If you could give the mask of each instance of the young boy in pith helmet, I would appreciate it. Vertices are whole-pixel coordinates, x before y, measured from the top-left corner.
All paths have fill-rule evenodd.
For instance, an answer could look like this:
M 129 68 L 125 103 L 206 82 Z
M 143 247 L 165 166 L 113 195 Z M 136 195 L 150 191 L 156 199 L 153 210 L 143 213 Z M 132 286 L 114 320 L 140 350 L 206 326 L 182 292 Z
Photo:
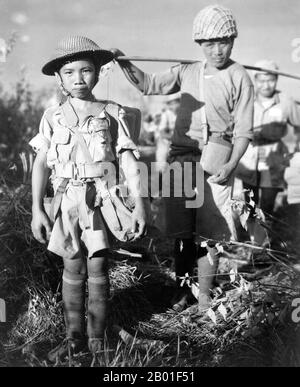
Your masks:
M 88 285 L 87 322 L 88 347 L 93 354 L 99 353 L 102 349 L 107 313 L 107 304 L 109 293 L 108 262 L 108 249 L 110 245 L 106 224 L 100 210 L 102 205 L 99 189 L 103 186 L 101 182 L 105 174 L 104 166 L 112 165 L 118 167 L 118 158 L 122 156 L 122 160 L 129 187 L 135 199 L 135 208 L 132 214 L 132 230 L 136 238 L 140 237 L 145 229 L 145 216 L 144 205 L 137 188 L 139 183 L 135 156 L 137 149 L 126 126 L 126 115 L 122 107 L 110 101 L 98 101 L 91 92 L 98 81 L 100 67 L 113 59 L 113 54 L 109 51 L 101 49 L 95 42 L 83 36 L 71 36 L 60 41 L 52 58 L 43 66 L 42 71 L 46 76 L 55 76 L 59 86 L 67 98 L 66 102 L 58 106 L 53 106 L 45 111 L 40 124 L 39 133 L 29 142 L 37 153 L 33 167 L 32 180 L 32 231 L 36 239 L 42 243 L 48 242 L 48 250 L 62 257 L 64 265 L 62 288 L 62 292 L 66 330 L 66 340 L 49 354 L 49 360 L 64 358 L 67 354 L 78 352 L 86 346 L 85 319 L 85 298 L 86 280 Z M 49 217 L 45 210 L 43 199 L 50 172 L 54 193 Z
M 118 61 L 128 80 L 145 95 L 163 95 L 181 92 L 181 100 L 169 153 L 169 162 L 191 162 L 195 178 L 195 163 L 199 162 L 203 149 L 211 142 L 227 143 L 229 148 L 233 146 L 229 159 L 217 168 L 214 174 L 204 171 L 204 186 L 200 187 L 204 196 L 203 206 L 196 208 L 187 208 L 184 194 L 180 197 L 172 196 L 174 181 L 171 180 L 171 197 L 165 198 L 166 210 L 167 233 L 175 239 L 175 267 L 178 284 L 185 273 L 192 274 L 195 260 L 198 259 L 199 281 L 199 309 L 207 309 L 210 304 L 210 290 L 213 285 L 213 279 L 218 264 L 216 242 L 235 238 L 236 232 L 232 217 L 230 202 L 231 197 L 233 173 L 252 136 L 253 106 L 253 85 L 245 69 L 230 58 L 235 39 L 238 34 L 236 22 L 231 10 L 218 5 L 203 8 L 196 16 L 193 26 L 193 39 L 202 50 L 206 60 L 198 63 L 177 65 L 164 72 L 152 74 L 146 74 L 130 62 Z M 186 306 L 190 296 L 189 288 L 183 286 L 177 293 L 173 308 L 180 311 Z M 206 170 L 216 168 L 219 152 L 215 150 L 214 154 L 207 154 L 212 161 Z M 195 236 L 202 241 L 210 240 L 207 248 L 195 243 Z M 115 56 L 124 55 L 120 50 L 114 49 Z
M 254 71 L 255 98 L 254 105 L 254 139 L 241 159 L 237 171 L 237 176 L 243 180 L 244 188 L 253 190 L 255 201 L 266 214 L 272 214 L 277 194 L 284 189 L 285 185 L 283 177 L 286 165 L 286 157 L 289 151 L 282 139 L 288 132 L 288 125 L 293 126 L 297 139 L 298 145 L 300 141 L 300 109 L 292 98 L 277 89 L 278 76 L 271 71 L 278 71 L 278 66 L 273 60 L 260 60 L 254 66 L 265 69 L 265 71 Z

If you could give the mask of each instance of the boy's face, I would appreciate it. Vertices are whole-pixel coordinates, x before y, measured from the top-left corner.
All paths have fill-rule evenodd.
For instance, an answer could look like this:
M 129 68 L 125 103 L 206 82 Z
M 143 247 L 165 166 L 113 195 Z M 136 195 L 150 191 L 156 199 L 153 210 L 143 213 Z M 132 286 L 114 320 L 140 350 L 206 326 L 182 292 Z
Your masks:
M 72 96 L 80 99 L 84 99 L 89 96 L 96 83 L 96 69 L 94 64 L 91 60 L 87 59 L 85 60 L 80 60 L 65 64 L 66 65 L 62 66 L 59 72 L 64 87 Z
M 201 42 L 200 44 L 203 50 L 204 55 L 209 65 L 216 68 L 220 69 L 224 67 L 228 61 L 230 57 L 233 46 L 234 39 L 230 38 L 224 38 L 222 39 L 215 39 Z
M 257 93 L 266 98 L 271 98 L 274 94 L 276 89 L 277 81 L 277 76 L 273 74 L 256 74 L 255 79 L 255 85 Z

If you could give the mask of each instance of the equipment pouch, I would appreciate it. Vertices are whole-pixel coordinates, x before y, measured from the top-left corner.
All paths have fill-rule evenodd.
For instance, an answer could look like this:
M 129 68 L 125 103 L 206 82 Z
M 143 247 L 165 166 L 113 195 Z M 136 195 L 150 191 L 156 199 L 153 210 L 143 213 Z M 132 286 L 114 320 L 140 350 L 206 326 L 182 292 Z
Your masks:
M 208 141 L 204 146 L 201 157 L 200 163 L 204 171 L 211 175 L 215 175 L 220 169 L 223 166 L 228 162 L 231 156 L 233 146 L 230 142 L 218 137 L 210 137 Z

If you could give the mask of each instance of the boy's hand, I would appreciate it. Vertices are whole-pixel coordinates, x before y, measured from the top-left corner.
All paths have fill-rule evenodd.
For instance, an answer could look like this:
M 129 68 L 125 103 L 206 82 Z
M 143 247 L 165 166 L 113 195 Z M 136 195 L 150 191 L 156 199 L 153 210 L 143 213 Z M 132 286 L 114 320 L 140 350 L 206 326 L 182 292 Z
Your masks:
M 208 182 L 218 184 L 223 184 L 227 182 L 233 172 L 236 167 L 237 166 L 233 164 L 229 162 L 228 162 L 219 170 L 217 174 L 210 176 L 207 180 Z
M 133 240 L 135 240 L 141 237 L 145 234 L 146 230 L 146 213 L 144 205 L 141 199 L 137 201 L 134 209 L 132 215 L 132 232 L 136 233 L 136 234 Z
M 110 51 L 114 54 L 114 58 L 117 59 L 118 56 L 125 56 L 125 55 L 122 51 L 117 48 L 111 48 Z
M 48 217 L 44 211 L 40 210 L 35 213 L 34 212 L 33 217 L 31 223 L 31 228 L 35 239 L 41 243 L 45 243 L 50 239 L 51 231 L 51 225 Z

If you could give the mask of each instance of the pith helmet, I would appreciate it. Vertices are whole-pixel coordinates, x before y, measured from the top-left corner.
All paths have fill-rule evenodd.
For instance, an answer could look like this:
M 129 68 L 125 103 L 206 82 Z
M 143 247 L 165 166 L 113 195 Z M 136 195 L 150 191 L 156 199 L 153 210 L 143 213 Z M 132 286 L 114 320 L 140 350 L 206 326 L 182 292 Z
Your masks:
M 263 59 L 265 60 L 261 60 L 255 63 L 254 67 L 263 68 L 267 70 L 273 70 L 278 71 L 279 69 L 278 65 L 273 61 L 271 60 Z M 255 70 L 253 73 L 254 77 L 255 76 L 258 74 L 271 74 L 267 71 L 259 71 Z
M 194 20 L 193 27 L 193 41 L 204 40 L 208 40 L 222 38 L 229 38 L 231 37 L 236 38 L 238 34 L 236 23 L 235 19 L 230 9 L 217 5 L 211 5 L 213 6 L 208 6 L 201 10 L 197 15 Z
M 71 36 L 63 39 L 59 42 L 53 54 L 47 63 L 43 66 L 42 71 L 45 75 L 54 75 L 55 72 L 59 70 L 61 66 L 65 63 L 72 60 L 87 57 L 91 57 L 94 62 L 98 65 L 101 66 L 109 62 L 114 59 L 113 53 L 107 50 L 101 49 L 95 42 L 88 38 L 83 36 Z

